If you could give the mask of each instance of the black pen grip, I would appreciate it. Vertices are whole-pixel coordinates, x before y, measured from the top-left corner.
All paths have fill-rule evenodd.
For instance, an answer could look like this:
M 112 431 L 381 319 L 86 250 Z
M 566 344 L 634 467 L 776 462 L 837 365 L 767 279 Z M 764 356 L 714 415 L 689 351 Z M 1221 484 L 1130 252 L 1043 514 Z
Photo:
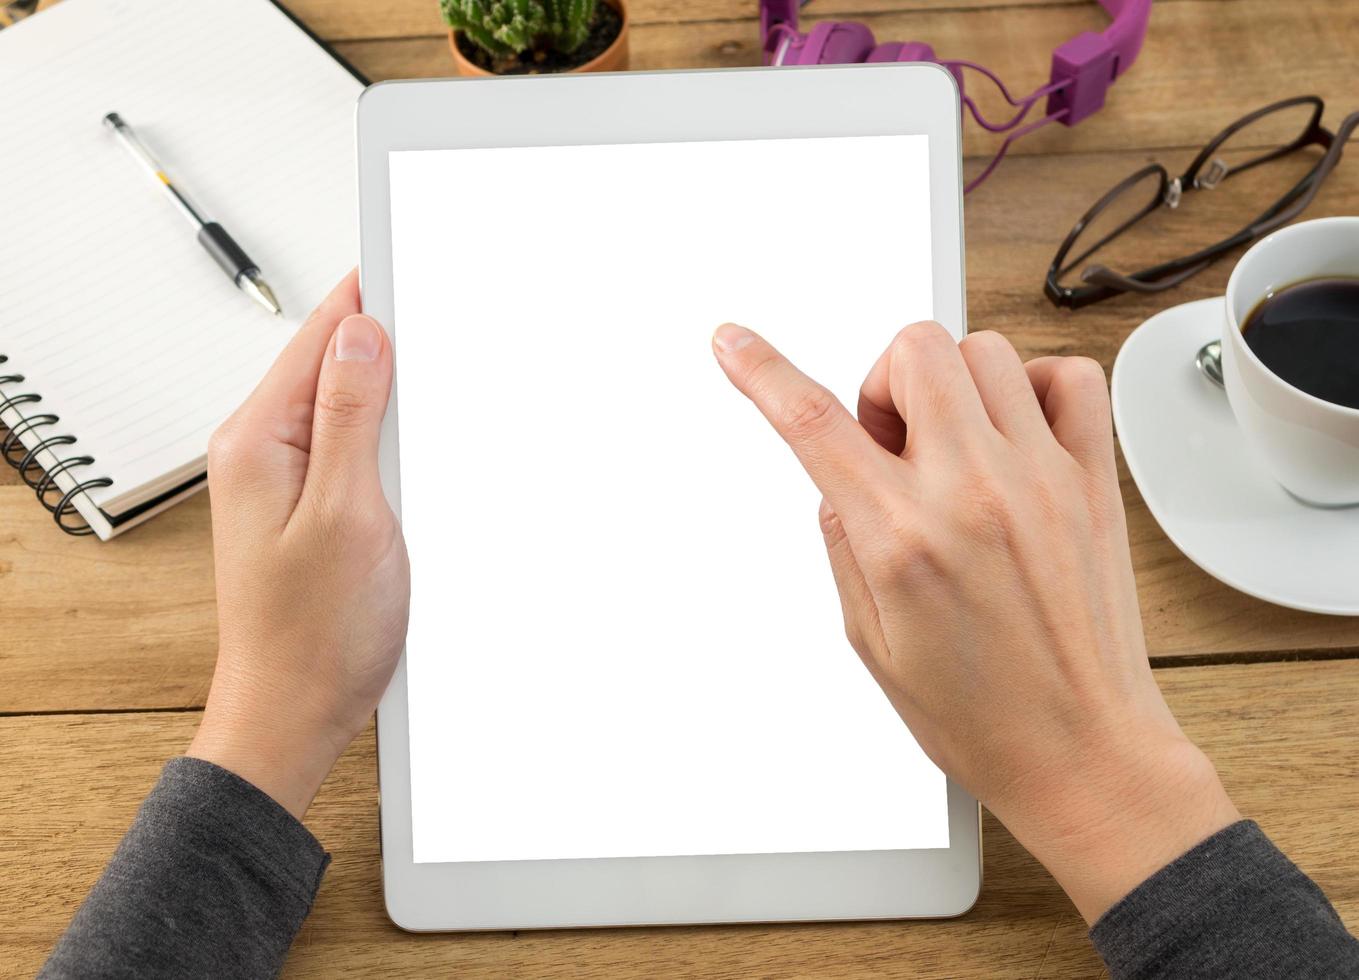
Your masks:
M 228 275 L 236 282 L 243 274 L 250 271 L 258 272 L 258 267 L 231 237 L 221 225 L 215 222 L 210 222 L 203 225 L 197 235 L 198 241 Z

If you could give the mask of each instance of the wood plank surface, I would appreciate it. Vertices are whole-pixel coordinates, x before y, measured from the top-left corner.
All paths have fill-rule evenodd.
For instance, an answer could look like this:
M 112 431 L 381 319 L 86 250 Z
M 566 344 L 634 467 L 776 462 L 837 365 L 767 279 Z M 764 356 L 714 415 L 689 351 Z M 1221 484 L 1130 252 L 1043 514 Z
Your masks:
M 333 41 L 388 39 L 443 35 L 447 28 L 440 15 L 437 0 L 394 0 L 378 5 L 355 3 L 350 0 L 286 0 L 286 6 L 316 33 Z M 806 14 L 818 16 L 855 17 L 867 12 L 902 9 L 965 11 L 995 11 L 1016 7 L 1084 5 L 1094 0 L 904 0 L 816 0 Z M 633 24 L 678 23 L 749 18 L 757 11 L 758 0 L 629 0 L 629 11 Z
M 204 704 L 216 651 L 216 626 L 208 494 L 204 492 L 113 542 L 101 543 L 91 537 L 75 538 L 60 531 L 26 487 L 6 486 L 0 494 L 0 713 L 67 710 L 185 707 Z
M 947 922 L 621 930 L 421 936 L 402 933 L 385 920 L 380 894 L 372 731 L 347 753 L 314 806 L 307 823 L 335 857 L 312 914 L 290 956 L 287 976 L 630 977 L 1094 977 L 1102 974 L 1078 916 L 1053 882 L 992 818 L 986 819 L 986 882 L 979 905 L 965 918 Z M 1359 793 L 1359 763 L 1351 750 L 1359 736 L 1359 661 L 1180 668 L 1157 673 L 1184 730 L 1211 754 L 1234 798 L 1327 893 L 1350 928 L 1359 926 L 1359 883 L 1352 844 Z M 198 715 L 187 713 L 0 718 L 0 770 L 10 777 L 0 800 L 0 860 L 7 871 L 0 893 L 0 961 L 17 976 L 34 972 L 111 852 L 164 761 L 187 745 Z
M 31 976 L 104 863 L 164 761 L 187 745 L 210 681 L 216 634 L 207 493 L 108 544 L 62 535 L 8 468 L 0 467 L 0 866 L 0 976 Z M 972 329 L 999 329 L 1028 357 L 1051 353 L 1093 355 L 1108 369 L 1130 330 L 1161 307 L 1222 293 L 1230 260 L 1166 297 L 1126 297 L 1074 314 L 1053 310 L 1039 289 L 1054 247 L 1084 208 L 1117 180 L 1153 159 L 1178 172 L 1204 141 L 1242 113 L 1291 94 L 1318 94 L 1329 100 L 1328 123 L 1359 107 L 1353 72 L 1359 3 L 1328 0 L 1158 0 L 1140 62 L 1112 90 L 1105 110 L 1074 129 L 1056 126 L 1022 140 L 994 177 L 967 201 L 969 321 Z M 336 859 L 285 971 L 289 976 L 640 977 L 1094 977 L 1104 975 L 1080 921 L 1053 882 L 989 815 L 986 821 L 986 887 L 975 911 L 953 922 L 419 936 L 400 933 L 385 920 L 380 897 L 372 731 L 343 757 L 308 819 Z M 1359 734 L 1359 620 L 1309 615 L 1271 606 L 1226 588 L 1188 562 L 1161 532 L 1120 464 L 1144 622 L 1157 676 L 1185 730 L 1215 759 L 1233 796 L 1328 893 L 1351 929 L 1359 925 L 1359 852 L 1350 845 L 1359 790 L 1353 747 Z M 1092 0 L 814 0 L 806 19 L 862 19 L 883 40 L 926 39 L 941 56 L 982 61 L 1022 92 L 1046 80 L 1052 47 L 1107 20 Z M 298 16 L 373 79 L 447 76 L 452 68 L 435 0 L 285 0 Z M 632 68 L 737 67 L 757 63 L 756 0 L 633 0 Z M 1154 216 L 1115 251 L 1116 265 L 1144 264 L 1212 242 L 1261 207 L 1277 175 L 1251 174 Z M 1359 160 L 1339 167 L 1307 216 L 1359 213 Z M 968 122 L 964 146 L 973 171 L 998 143 Z M 968 77 L 985 110 L 999 115 L 997 100 Z M 732 227 L 757 231 L 752 214 L 732 214 Z M 1253 133 L 1249 145 L 1265 145 L 1282 131 Z M 808 200 L 834 189 L 808 185 Z
M 1359 88 L 1354 83 L 1352 38 L 1359 35 L 1359 4 L 1316 0 L 1176 0 L 1155 5 L 1145 46 L 1135 66 L 1115 84 L 1102 111 L 1074 127 L 1051 126 L 1017 142 L 1013 154 L 1092 152 L 1135 148 L 1199 146 L 1244 113 L 1287 96 L 1317 94 L 1329 100 L 1334 120 L 1359 107 Z M 926 39 L 941 57 L 964 58 L 992 67 L 1016 92 L 1024 93 L 1047 81 L 1051 49 L 1083 30 L 1099 29 L 1106 20 L 1094 2 L 1004 10 L 923 9 L 910 3 L 893 3 L 888 11 L 860 16 L 882 40 Z M 638 24 L 630 40 L 632 69 L 737 67 L 759 64 L 756 3 L 715 0 L 728 5 L 733 17 L 717 20 Z M 453 70 L 445 36 L 337 43 L 339 52 L 373 79 L 446 76 Z M 969 123 L 965 128 L 965 152 L 991 154 L 1000 141 Z M 1004 118 L 998 101 L 974 74 L 967 83 L 994 118 Z
M 0 715 L 34 712 L 200 707 L 205 700 L 216 649 L 215 604 L 213 600 L 208 503 L 206 493 L 107 545 L 69 537 L 53 529 L 46 513 L 24 498 L 21 488 L 0 488 L 0 611 L 6 637 L 0 645 Z M 1157 665 L 1207 659 L 1262 659 L 1332 655 L 1359 650 L 1359 620 L 1301 613 L 1268 604 L 1226 587 L 1187 561 L 1152 520 L 1125 470 L 1121 469 L 1142 611 L 1151 656 Z
M 0 488 L 0 614 L 6 633 L 0 645 L 0 712 L 150 708 L 200 706 L 206 694 L 215 650 L 209 515 L 206 494 L 109 543 L 62 535 L 24 487 L 11 484 Z M 1166 297 L 1123 297 L 1075 313 L 1055 310 L 1041 294 L 1041 282 L 1055 247 L 1077 216 L 1112 183 L 1141 166 L 1150 154 L 1139 152 L 1013 158 L 967 205 L 969 326 L 1004 332 L 1026 358 L 1046 354 L 1087 354 L 1110 369 L 1121 343 L 1137 324 L 1166 305 L 1221 294 L 1231 263 L 1224 261 Z M 1219 656 L 1269 656 L 1279 651 L 1359 651 L 1359 620 L 1306 614 L 1269 605 L 1221 585 L 1183 557 L 1154 522 L 1125 472 L 1123 485 L 1149 650 L 1158 661 Z M 1276 179 L 1256 170 L 1212 193 L 1191 194 L 1178 211 L 1157 213 L 1113 255 L 1128 262 L 1186 253 L 1237 228 Z M 1339 167 L 1312 208 L 1311 215 L 1359 213 L 1359 162 Z M 1193 155 L 1187 149 L 1154 153 L 1177 173 Z M 1300 159 L 1284 167 L 1285 179 L 1306 162 Z M 745 227 L 746 215 L 732 215 L 733 226 Z M 805 533 L 816 533 L 810 516 Z

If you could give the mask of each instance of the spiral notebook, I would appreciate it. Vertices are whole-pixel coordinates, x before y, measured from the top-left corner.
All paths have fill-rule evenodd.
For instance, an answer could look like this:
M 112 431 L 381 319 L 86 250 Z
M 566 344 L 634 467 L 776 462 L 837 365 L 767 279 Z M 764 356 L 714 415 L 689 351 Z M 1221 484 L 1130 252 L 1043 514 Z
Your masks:
M 0 174 L 6 175 L 0 250 L 0 449 L 64 530 L 111 538 L 204 487 L 208 436 L 247 396 L 311 309 L 356 261 L 357 249 L 352 114 L 362 81 L 270 0 L 209 3 L 178 0 L 66 0 L 0 33 Z M 100 123 L 109 110 L 123 114 L 207 215 L 224 225 L 256 261 L 278 296 L 285 316 L 272 317 L 239 291 L 195 241 L 194 232 Z

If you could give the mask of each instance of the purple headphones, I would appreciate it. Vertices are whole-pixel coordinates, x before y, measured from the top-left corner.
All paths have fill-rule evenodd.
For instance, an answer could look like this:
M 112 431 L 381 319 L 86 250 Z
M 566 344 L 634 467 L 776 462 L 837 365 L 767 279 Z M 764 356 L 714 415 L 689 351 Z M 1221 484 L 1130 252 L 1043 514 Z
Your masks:
M 820 22 L 805 34 L 798 31 L 799 8 L 805 0 L 760 0 L 760 25 L 765 64 L 773 66 L 889 62 L 935 62 L 947 68 L 958 81 L 962 103 L 982 127 L 990 131 L 1009 133 L 997 154 L 981 174 L 964 188 L 970 192 L 991 174 L 1014 140 L 1053 121 L 1072 126 L 1101 108 L 1112 82 L 1134 64 L 1146 33 L 1153 0 L 1098 0 L 1113 19 L 1104 33 L 1084 32 L 1053 50 L 1050 81 L 1026 97 L 1015 99 L 992 71 L 972 61 L 937 59 L 930 44 L 914 41 L 877 44 L 868 26 L 857 22 Z M 963 68 L 973 69 L 994 82 L 1007 102 L 1019 111 L 1003 124 L 986 121 L 963 87 Z M 1034 104 L 1046 96 L 1046 116 L 1020 127 Z

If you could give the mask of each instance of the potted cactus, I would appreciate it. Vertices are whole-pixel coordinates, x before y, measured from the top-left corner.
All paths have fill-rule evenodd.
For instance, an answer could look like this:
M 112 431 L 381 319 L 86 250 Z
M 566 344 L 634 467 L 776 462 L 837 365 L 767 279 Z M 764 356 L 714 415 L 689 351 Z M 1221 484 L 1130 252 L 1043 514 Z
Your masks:
M 627 68 L 627 12 L 625 0 L 439 0 L 442 15 L 449 28 L 449 43 L 458 72 L 464 75 L 520 74 L 577 71 L 613 71 Z

